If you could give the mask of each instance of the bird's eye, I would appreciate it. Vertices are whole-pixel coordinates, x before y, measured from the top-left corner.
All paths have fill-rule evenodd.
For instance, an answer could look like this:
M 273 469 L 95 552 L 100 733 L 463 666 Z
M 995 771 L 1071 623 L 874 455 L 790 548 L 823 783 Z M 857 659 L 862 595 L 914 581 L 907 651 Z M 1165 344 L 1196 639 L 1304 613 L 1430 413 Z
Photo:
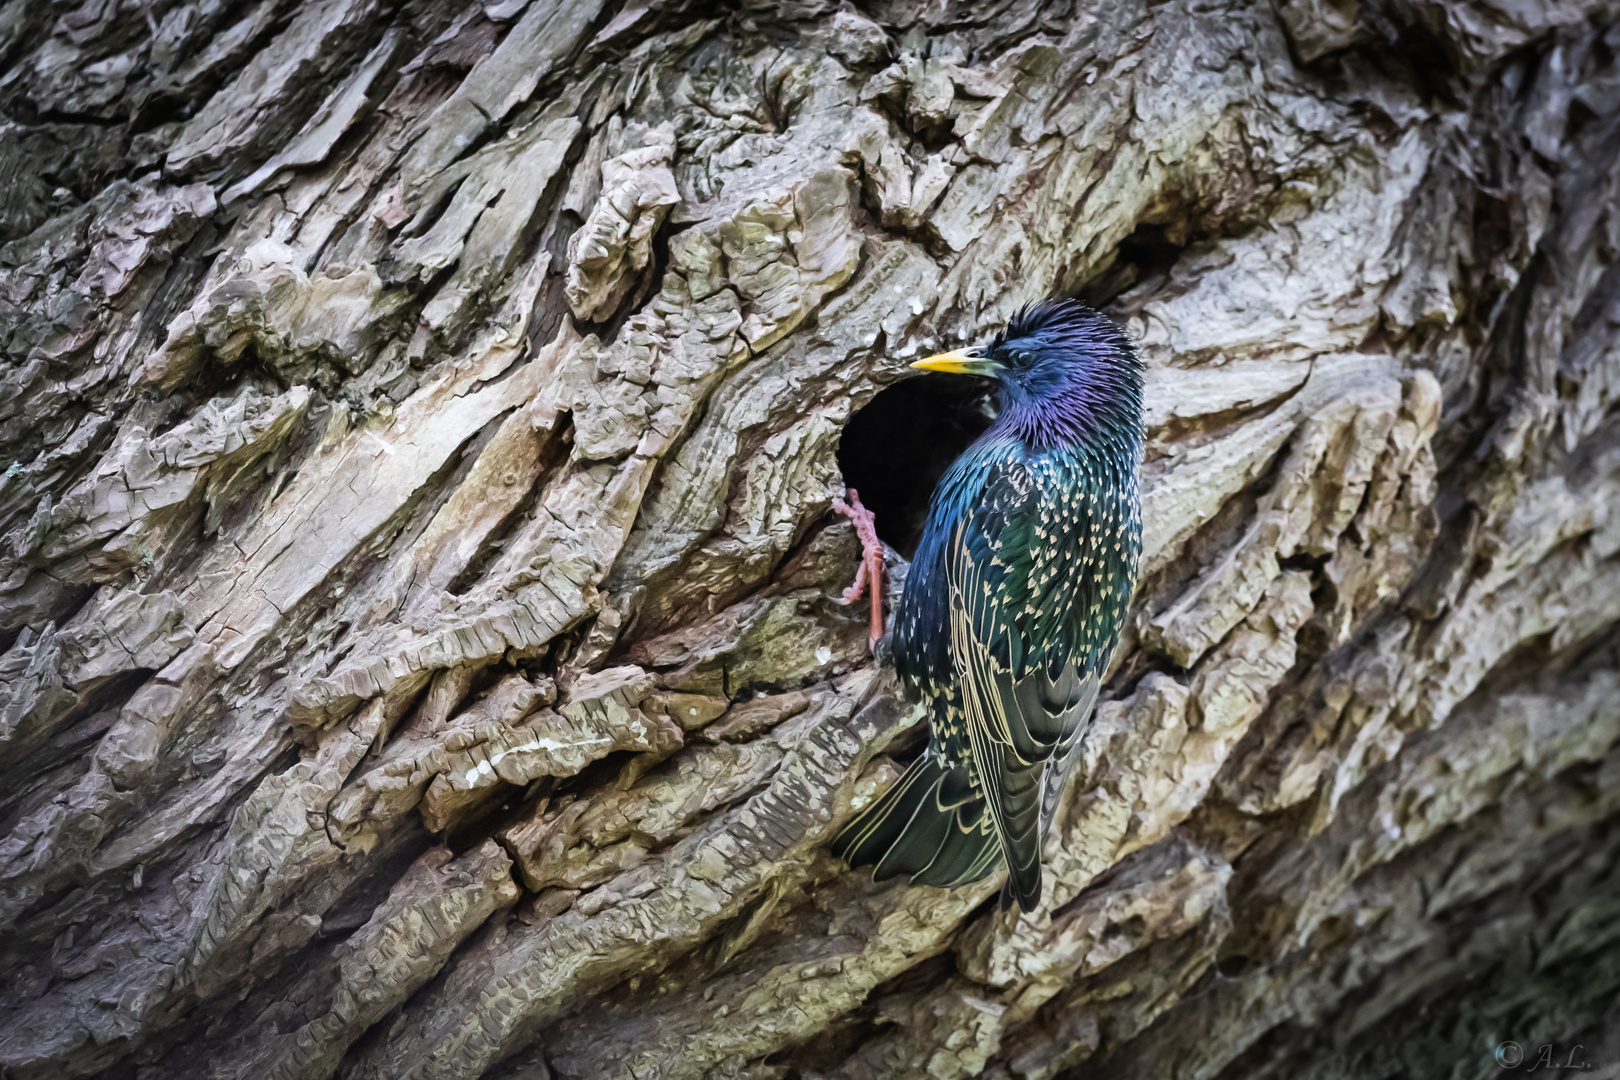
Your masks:
M 1034 358 L 1033 353 L 1022 349 L 1012 351 L 1011 356 L 1011 360 L 1014 367 L 1021 370 L 1028 369 L 1033 363 Z

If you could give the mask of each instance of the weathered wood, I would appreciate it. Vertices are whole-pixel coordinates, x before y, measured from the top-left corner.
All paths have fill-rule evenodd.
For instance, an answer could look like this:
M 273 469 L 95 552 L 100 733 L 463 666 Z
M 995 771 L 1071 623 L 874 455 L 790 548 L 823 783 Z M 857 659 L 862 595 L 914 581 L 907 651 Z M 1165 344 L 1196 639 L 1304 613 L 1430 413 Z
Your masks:
M 0 1072 L 11 1077 L 1013 1077 L 1486 1076 L 1498 1041 L 1597 1040 L 1620 989 L 1620 650 L 1620 59 L 1620 9 L 1605 0 L 1122 5 L 571 2 L 10 2 L 0 6 Z M 1057 291 L 1091 297 L 1129 328 L 1149 362 L 1145 580 L 1051 844 L 1040 911 L 998 915 L 995 879 L 953 893 L 872 882 L 826 854 L 835 828 L 896 778 L 918 721 L 840 596 L 859 560 L 852 529 L 833 514 L 845 426 L 920 355 L 992 333 L 1020 303 Z

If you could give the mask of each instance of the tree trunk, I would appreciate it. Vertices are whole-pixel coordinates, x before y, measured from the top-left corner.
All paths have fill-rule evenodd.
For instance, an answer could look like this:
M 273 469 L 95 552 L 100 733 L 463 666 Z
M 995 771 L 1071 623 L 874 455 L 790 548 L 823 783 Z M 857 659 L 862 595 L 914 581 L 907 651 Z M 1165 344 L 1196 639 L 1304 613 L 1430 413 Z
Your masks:
M 1620 857 L 1620 8 L 1593 0 L 1300 0 L 1255 4 L 751 0 L 729 11 L 682 0 L 85 0 L 0 3 L 0 771 L 0 1069 L 7 1078 L 1189 1077 L 1485 1077 L 1545 1044 L 1620 1069 Z M 830 857 L 826 842 L 921 746 L 920 714 L 867 650 L 864 603 L 843 602 L 860 550 L 831 499 L 861 489 L 891 546 L 891 601 L 933 480 L 986 422 L 978 386 L 901 378 L 919 353 L 985 339 L 1022 303 L 1054 293 L 1086 297 L 1129 327 L 1150 366 L 1143 583 L 1052 843 L 1038 912 L 998 914 L 998 878 L 952 892 L 873 881 Z

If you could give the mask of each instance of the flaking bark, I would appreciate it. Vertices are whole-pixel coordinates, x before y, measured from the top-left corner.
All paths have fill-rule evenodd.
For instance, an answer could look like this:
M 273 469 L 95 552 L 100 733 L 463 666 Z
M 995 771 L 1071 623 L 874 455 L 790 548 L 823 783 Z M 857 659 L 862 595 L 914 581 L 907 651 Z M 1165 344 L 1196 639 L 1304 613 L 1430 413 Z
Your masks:
M 1044 1077 L 1487 1076 L 1496 1043 L 1562 1037 L 1615 1066 L 1620 830 L 1620 201 L 1620 7 L 1597 0 L 1290 0 L 1269 4 L 605 3 L 580 0 L 60 3 L 0 3 L 0 1070 L 10 1077 Z M 1130 328 L 1149 365 L 1144 581 L 1052 842 L 1041 909 L 998 915 L 996 879 L 950 893 L 850 873 L 825 844 L 916 747 L 918 714 L 867 651 L 864 606 L 838 602 L 860 558 L 851 528 L 833 514 L 845 425 L 921 353 L 983 339 L 1024 302 L 1056 292 L 1086 296 Z

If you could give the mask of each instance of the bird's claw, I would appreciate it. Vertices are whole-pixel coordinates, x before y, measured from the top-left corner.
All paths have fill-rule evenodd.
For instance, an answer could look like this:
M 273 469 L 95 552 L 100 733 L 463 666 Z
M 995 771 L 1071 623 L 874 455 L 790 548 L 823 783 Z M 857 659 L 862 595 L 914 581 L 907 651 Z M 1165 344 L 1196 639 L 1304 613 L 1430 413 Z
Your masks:
M 831 508 L 837 513 L 850 519 L 862 544 L 863 556 L 855 581 L 842 595 L 845 603 L 852 603 L 859 599 L 863 589 L 869 592 L 871 607 L 871 624 L 868 647 L 874 651 L 883 631 L 884 619 L 882 602 L 883 586 L 884 547 L 875 530 L 875 516 L 862 505 L 855 489 L 846 489 L 847 501 L 834 497 Z

